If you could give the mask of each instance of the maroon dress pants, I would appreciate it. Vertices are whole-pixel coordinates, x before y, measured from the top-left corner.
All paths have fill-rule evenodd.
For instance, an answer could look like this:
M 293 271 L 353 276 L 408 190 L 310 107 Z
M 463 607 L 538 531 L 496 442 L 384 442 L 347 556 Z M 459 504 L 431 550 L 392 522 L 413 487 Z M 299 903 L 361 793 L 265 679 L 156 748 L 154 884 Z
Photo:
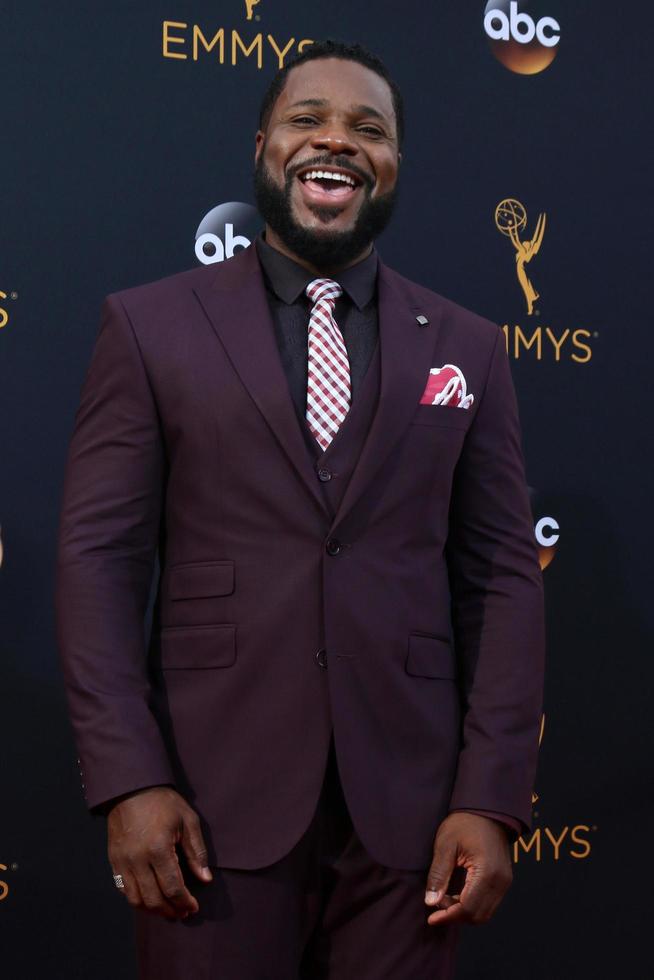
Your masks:
M 184 867 L 186 882 L 200 903 L 200 912 L 184 921 L 169 922 L 143 910 L 135 910 L 136 940 L 141 980 L 451 980 L 454 976 L 455 956 L 460 926 L 428 926 L 428 907 L 423 903 L 427 871 L 402 871 L 381 866 L 368 855 L 353 827 L 339 781 L 332 739 L 325 777 L 315 816 L 300 840 L 282 859 L 256 870 L 213 869 L 214 880 L 203 885 Z

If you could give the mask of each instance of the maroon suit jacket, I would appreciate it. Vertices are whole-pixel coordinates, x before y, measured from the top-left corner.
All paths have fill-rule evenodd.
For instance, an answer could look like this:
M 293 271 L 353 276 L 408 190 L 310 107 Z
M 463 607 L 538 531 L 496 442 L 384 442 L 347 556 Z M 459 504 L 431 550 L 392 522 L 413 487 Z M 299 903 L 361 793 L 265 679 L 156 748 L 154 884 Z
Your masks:
M 301 836 L 316 808 L 332 727 L 343 789 L 356 830 L 372 857 L 393 868 L 426 869 L 436 828 L 451 809 L 468 808 L 507 814 L 529 830 L 542 700 L 544 660 L 543 591 L 524 472 L 516 399 L 501 329 L 379 264 L 381 387 L 374 417 L 335 513 L 330 513 L 302 436 L 281 364 L 256 251 L 250 248 L 224 263 L 199 268 L 108 296 L 76 418 L 66 469 L 59 533 L 56 590 L 58 639 L 88 807 L 143 787 L 170 782 L 186 795 L 203 820 L 212 864 L 255 869 L 281 858 Z M 459 365 L 476 400 L 469 409 L 419 404 L 431 367 Z M 156 554 L 161 564 L 150 640 L 143 632 Z M 315 654 L 326 649 L 328 670 L 321 669 Z

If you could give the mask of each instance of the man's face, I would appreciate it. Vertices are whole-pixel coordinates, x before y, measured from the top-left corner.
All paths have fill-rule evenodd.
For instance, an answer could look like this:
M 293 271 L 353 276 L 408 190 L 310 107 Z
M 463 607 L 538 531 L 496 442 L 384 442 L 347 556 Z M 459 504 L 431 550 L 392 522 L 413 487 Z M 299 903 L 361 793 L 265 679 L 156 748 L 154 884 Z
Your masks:
M 376 73 L 358 63 L 336 58 L 308 61 L 289 72 L 284 90 L 277 99 L 265 132 L 256 133 L 255 188 L 258 206 L 269 227 L 292 252 L 318 266 L 340 267 L 358 259 L 389 220 L 394 203 L 399 161 L 395 116 L 390 88 Z

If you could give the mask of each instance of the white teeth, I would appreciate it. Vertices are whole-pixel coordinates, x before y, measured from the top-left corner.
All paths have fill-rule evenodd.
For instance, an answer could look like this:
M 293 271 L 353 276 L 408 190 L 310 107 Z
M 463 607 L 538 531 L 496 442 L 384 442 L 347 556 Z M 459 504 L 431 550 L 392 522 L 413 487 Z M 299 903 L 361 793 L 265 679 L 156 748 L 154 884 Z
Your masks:
M 343 182 L 353 187 L 355 186 L 354 180 L 348 175 L 334 172 L 316 171 L 312 171 L 303 175 L 302 179 L 305 181 L 317 179 L 329 179 Z

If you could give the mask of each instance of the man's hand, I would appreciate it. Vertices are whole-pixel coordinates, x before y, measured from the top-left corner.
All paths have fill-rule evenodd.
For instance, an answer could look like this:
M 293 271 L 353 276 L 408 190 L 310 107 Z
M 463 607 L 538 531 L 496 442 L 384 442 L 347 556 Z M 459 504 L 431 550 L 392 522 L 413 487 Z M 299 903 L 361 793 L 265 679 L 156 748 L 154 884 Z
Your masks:
M 429 915 L 427 921 L 430 925 L 460 921 L 478 924 L 489 921 L 512 882 L 512 869 L 508 837 L 503 826 L 489 817 L 463 812 L 449 814 L 439 827 L 434 842 L 434 855 L 427 879 L 426 905 L 439 906 L 439 910 Z M 460 894 L 448 894 L 450 879 L 462 873 L 464 868 L 466 876 Z
M 131 906 L 145 908 L 170 920 L 184 918 L 198 911 L 198 902 L 186 887 L 180 867 L 176 847 L 180 843 L 192 871 L 203 882 L 212 881 L 212 875 L 207 865 L 207 853 L 197 815 L 184 799 L 170 786 L 157 786 L 138 791 L 114 804 L 107 817 L 109 859 L 114 874 L 121 874 L 124 884 L 124 892 Z

